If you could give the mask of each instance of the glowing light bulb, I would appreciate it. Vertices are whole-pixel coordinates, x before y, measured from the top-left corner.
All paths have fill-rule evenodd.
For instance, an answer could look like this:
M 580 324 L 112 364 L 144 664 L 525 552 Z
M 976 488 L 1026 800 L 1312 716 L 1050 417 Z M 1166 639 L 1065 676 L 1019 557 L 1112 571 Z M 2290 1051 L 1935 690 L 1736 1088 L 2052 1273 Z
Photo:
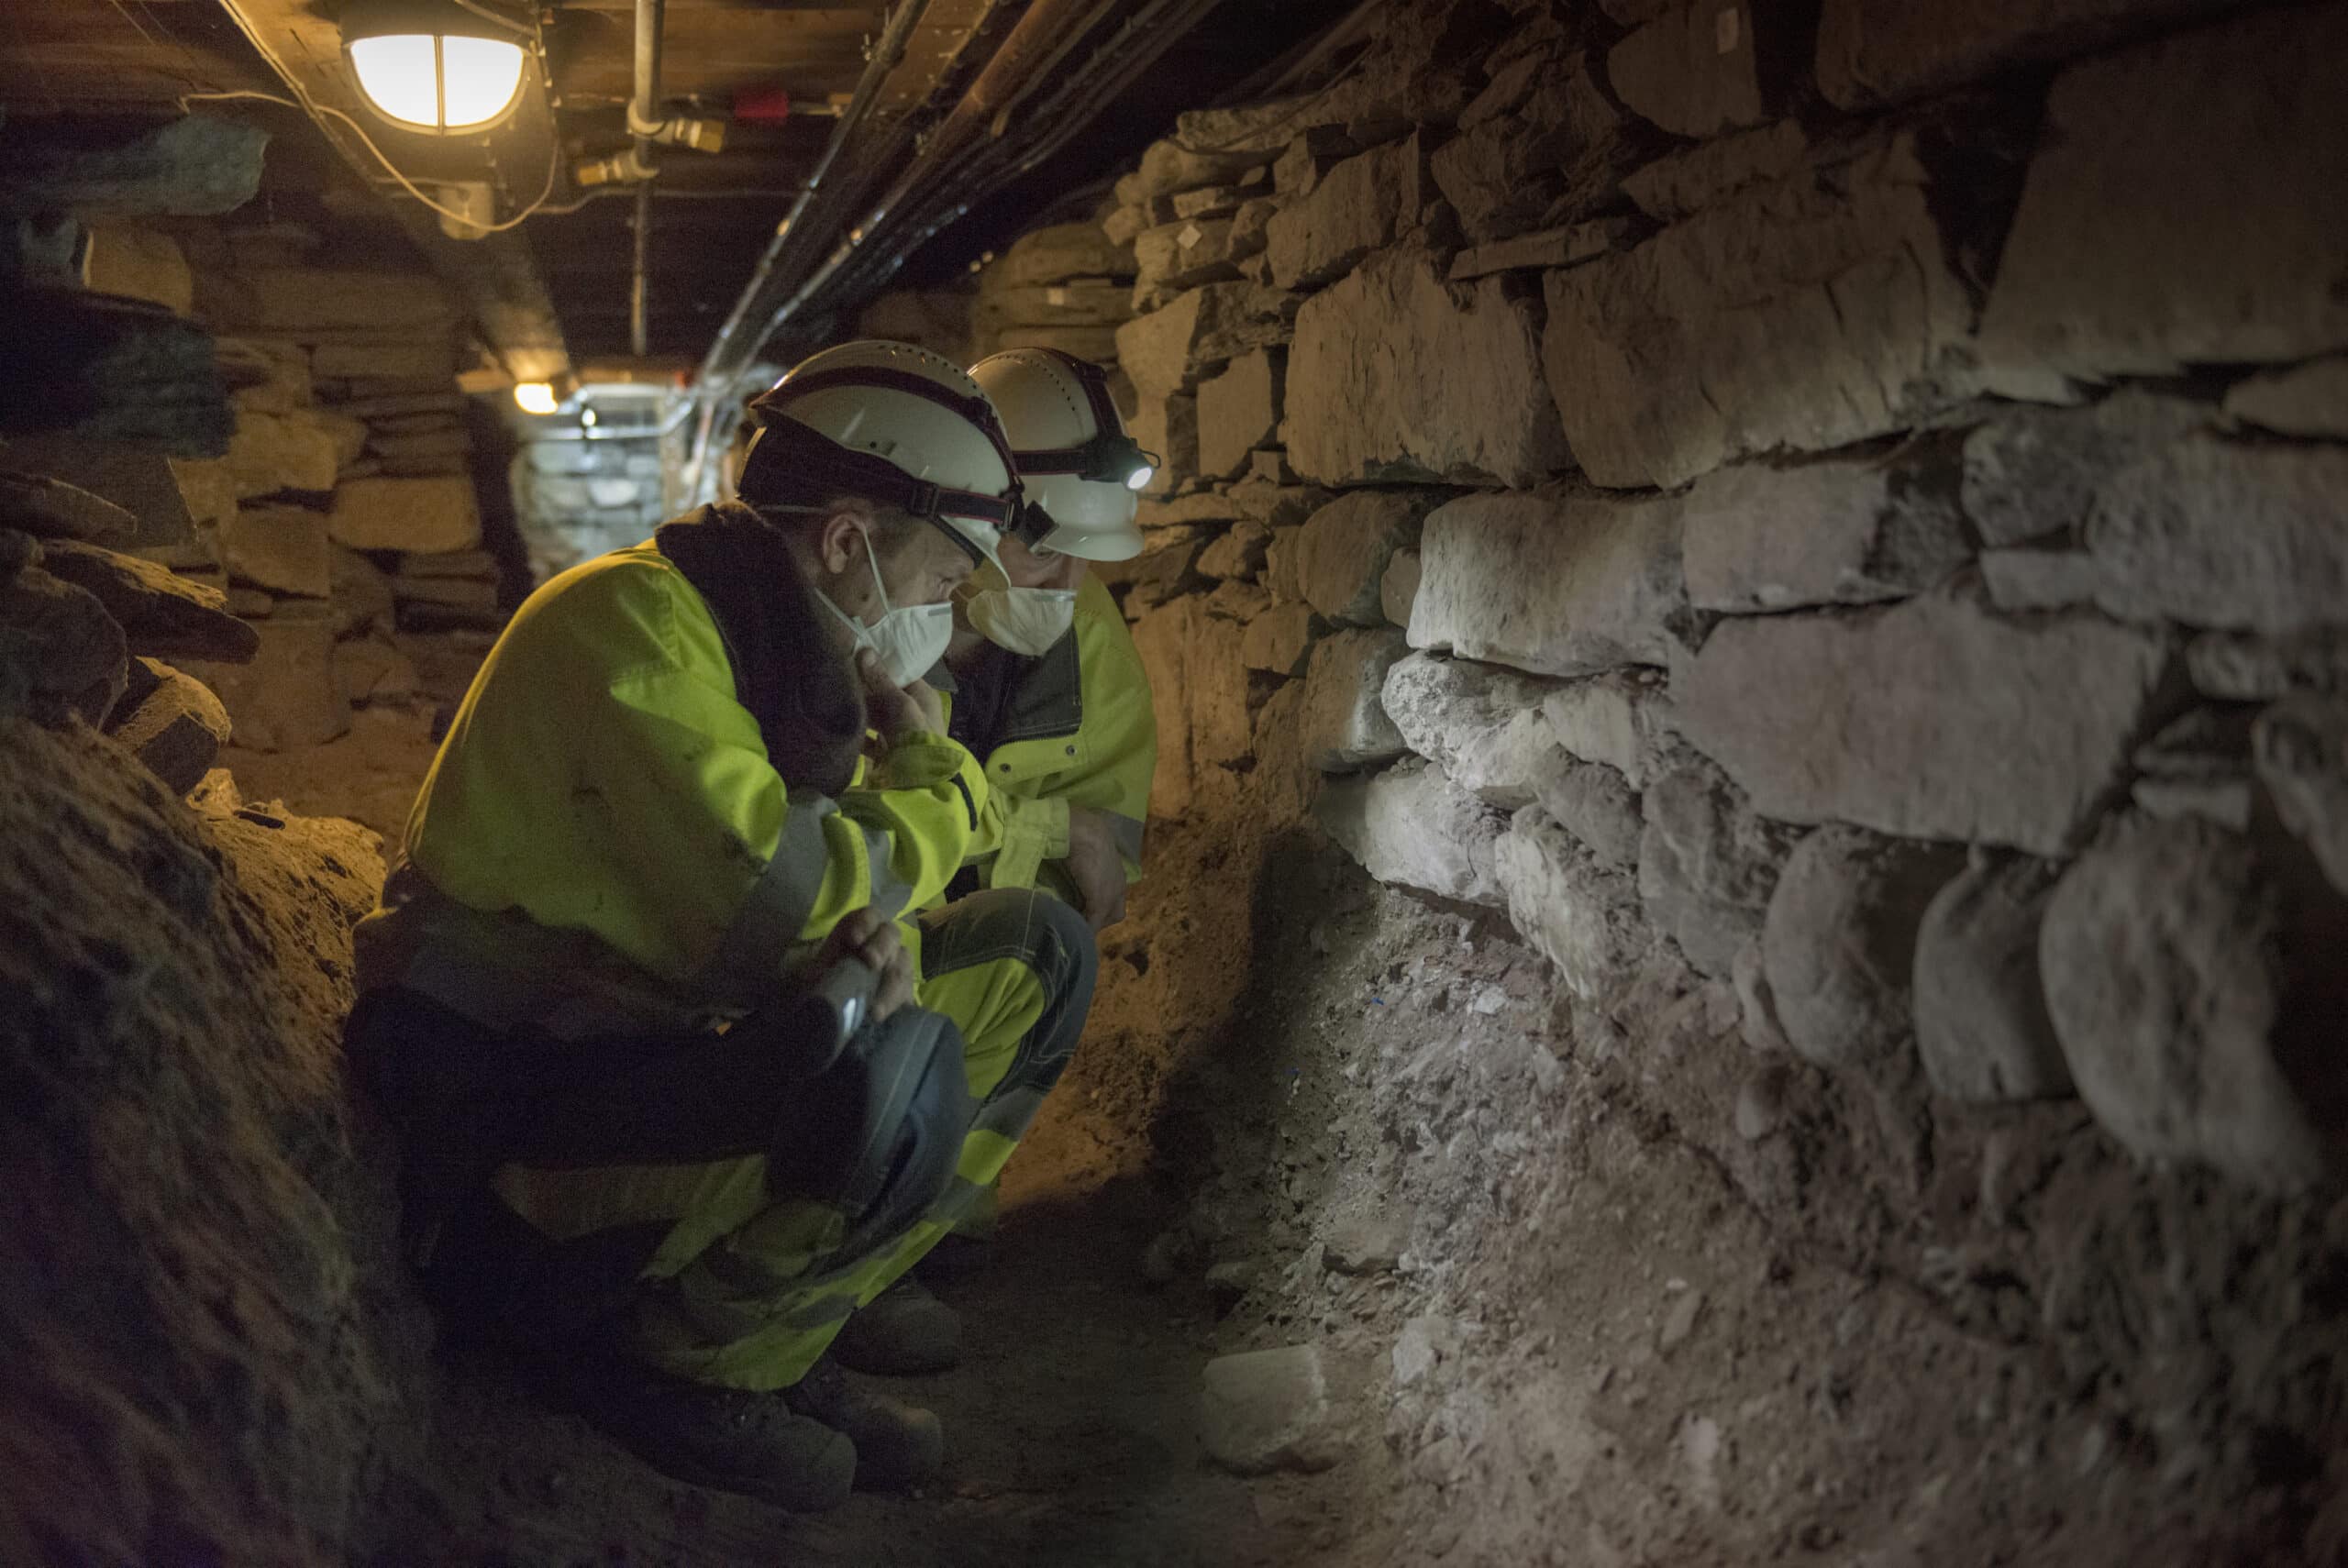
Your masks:
M 1126 482 L 1128 489 L 1136 492 L 1144 491 L 1152 481 L 1155 476 L 1155 469 L 1145 465 L 1128 476 Z
M 513 390 L 515 403 L 524 412 L 534 414 L 550 414 L 556 411 L 559 403 L 551 383 L 540 381 L 516 383 Z
M 526 51 L 520 40 L 503 35 L 483 36 L 482 22 L 444 0 L 360 0 L 347 10 L 341 22 L 346 50 L 363 96 L 379 114 L 404 127 L 437 134 L 482 129 L 502 118 L 518 100 L 524 82 Z

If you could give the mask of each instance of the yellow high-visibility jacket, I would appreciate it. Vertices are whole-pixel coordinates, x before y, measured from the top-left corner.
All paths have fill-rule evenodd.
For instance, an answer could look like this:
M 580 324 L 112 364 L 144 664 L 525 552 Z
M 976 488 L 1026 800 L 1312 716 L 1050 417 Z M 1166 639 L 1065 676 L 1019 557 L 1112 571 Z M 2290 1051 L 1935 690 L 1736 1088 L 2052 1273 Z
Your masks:
M 792 945 L 820 940 L 845 914 L 870 903 L 899 918 L 931 903 L 962 865 L 989 801 L 985 776 L 966 749 L 942 735 L 910 735 L 836 801 L 809 791 L 795 800 L 771 766 L 755 718 L 739 701 L 719 626 L 687 577 L 649 543 L 586 561 L 539 588 L 521 608 L 483 664 L 431 769 L 405 829 L 405 856 L 439 893 L 478 911 L 515 911 L 538 927 L 591 933 L 662 982 L 737 998 L 774 984 Z M 918 944 L 911 920 L 898 919 L 908 944 Z
M 1067 856 L 1069 806 L 1093 807 L 1109 814 L 1130 881 L 1138 879 L 1157 745 L 1154 709 L 1146 675 L 1124 617 L 1107 590 L 1088 573 L 1080 589 L 1071 635 L 1024 665 L 1011 696 L 1002 729 L 981 761 L 990 787 L 968 852 L 989 887 L 1034 887 L 1048 876 L 1047 863 Z

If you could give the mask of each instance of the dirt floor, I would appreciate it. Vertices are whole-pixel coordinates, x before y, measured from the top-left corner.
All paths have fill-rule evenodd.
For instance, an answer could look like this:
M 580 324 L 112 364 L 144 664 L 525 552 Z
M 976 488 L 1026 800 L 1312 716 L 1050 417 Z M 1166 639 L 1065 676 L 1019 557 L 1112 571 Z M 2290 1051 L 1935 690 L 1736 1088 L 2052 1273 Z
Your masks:
M 497 1366 L 445 1359 L 434 1440 L 440 1478 L 409 1501 L 414 1540 L 382 1563 L 580 1564 L 2172 1564 L 2348 1562 L 2347 1202 L 2270 1203 L 2189 1173 L 2143 1173 L 2120 1157 L 2075 1101 L 1970 1111 L 1926 1102 L 1915 1083 L 1839 1081 L 1740 1037 L 1733 995 L 1660 952 L 1598 999 L 1571 999 L 1494 911 L 1440 906 L 1378 886 L 1295 819 L 1293 792 L 1243 778 L 1188 827 L 1160 826 L 1130 921 L 1103 942 L 1103 982 L 1084 1047 L 1007 1177 L 1005 1227 L 994 1266 L 942 1292 L 964 1310 L 972 1354 L 958 1372 L 900 1387 L 947 1422 L 949 1470 L 933 1496 L 858 1499 L 817 1520 L 663 1481 L 570 1419 L 544 1412 Z M 1234 1478 L 1208 1463 L 1199 1438 L 1201 1370 L 1214 1354 L 1302 1343 L 1318 1346 L 1337 1396 L 1323 1424 L 1342 1459 L 1324 1473 Z M 386 714 L 318 754 L 268 758 L 245 792 L 395 824 L 430 753 L 431 704 Z

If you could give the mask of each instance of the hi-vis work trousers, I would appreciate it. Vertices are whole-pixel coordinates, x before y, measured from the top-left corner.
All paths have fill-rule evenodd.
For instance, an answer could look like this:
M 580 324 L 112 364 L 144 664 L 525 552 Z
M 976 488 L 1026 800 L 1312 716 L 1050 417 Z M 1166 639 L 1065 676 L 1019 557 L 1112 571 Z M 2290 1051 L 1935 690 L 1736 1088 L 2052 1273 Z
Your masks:
M 567 1339 L 581 1356 L 617 1351 L 692 1381 L 762 1392 L 792 1386 L 815 1363 L 848 1315 L 907 1272 L 993 1182 L 1071 1056 L 1090 1006 L 1098 958 L 1082 916 L 1050 896 L 1007 889 L 969 897 L 923 916 L 918 1006 L 944 1014 L 958 1027 L 975 1118 L 963 1137 L 955 1182 L 913 1228 L 860 1253 L 843 1248 L 848 1220 L 836 1207 L 769 1186 L 769 1155 L 743 1131 L 783 1121 L 773 1104 L 792 1088 L 728 1061 L 725 1050 L 665 1047 L 656 1068 L 627 1059 L 599 1087 L 572 1079 L 561 1090 L 568 1124 L 614 1128 L 608 1158 L 581 1150 L 496 1165 L 474 1222 L 437 1260 L 501 1338 L 560 1357 Z M 355 1059 L 369 1031 L 400 1027 L 396 1016 L 368 1024 L 363 1009 L 351 1026 Z M 614 1103 L 579 1109 L 603 1091 Z

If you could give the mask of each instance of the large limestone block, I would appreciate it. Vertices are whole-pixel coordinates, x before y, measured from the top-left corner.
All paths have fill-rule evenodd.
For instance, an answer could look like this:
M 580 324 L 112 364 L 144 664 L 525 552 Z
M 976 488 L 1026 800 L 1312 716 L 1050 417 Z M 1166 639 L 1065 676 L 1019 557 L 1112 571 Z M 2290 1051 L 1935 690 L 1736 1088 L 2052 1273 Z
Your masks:
M 1649 942 L 1631 876 L 1603 864 L 1538 804 L 1520 809 L 1494 848 L 1495 875 L 1505 895 L 1512 924 L 1555 966 L 1563 983 L 1578 997 L 1590 999 L 1626 977 Z
M 1372 626 L 1385 623 L 1382 585 L 1394 554 L 1417 544 L 1426 514 L 1445 499 L 1444 492 L 1420 490 L 1364 490 L 1346 492 L 1312 513 L 1292 540 L 1295 583 L 1301 597 L 1329 620 Z
M 1740 949 L 1761 936 L 1765 916 L 1780 871 L 1799 832 L 1756 815 L 1748 799 L 1718 768 L 1690 758 L 1652 780 L 1640 797 L 1642 822 L 1635 845 L 1639 892 L 1649 920 L 1676 941 L 1693 966 L 1709 976 L 1728 977 Z
M 391 549 L 426 552 L 471 550 L 481 543 L 481 525 L 477 501 L 471 480 L 462 476 L 424 478 L 375 478 L 352 480 L 337 490 L 327 527 L 334 540 L 350 548 L 360 550 Z
M 1912 98 L 1962 86 L 2012 68 L 2092 52 L 2124 38 L 2242 6 L 2243 0 L 1939 0 L 1925 6 L 1908 0 L 1825 0 L 1818 23 L 1817 78 L 1821 90 L 1836 105 L 1852 109 Z
M 2348 356 L 2335 356 L 2286 370 L 2253 377 L 2232 388 L 2224 400 L 2224 413 L 2231 419 L 2281 434 L 2311 438 L 2348 439 Z
M 217 338 L 215 352 L 224 379 L 230 386 L 233 404 L 240 411 L 286 413 L 311 408 L 316 397 L 308 351 L 298 344 L 271 339 Z M 360 410 L 343 409 L 351 417 L 364 417 Z
M 1784 179 L 1794 172 L 1810 154 L 1810 141 L 1798 121 L 1789 119 L 1691 148 L 1644 164 L 1623 180 L 1623 188 L 1641 211 L 1660 221 L 1672 222 L 1708 208 L 1750 186 Z
M 2141 1159 L 2200 1162 L 2262 1189 L 2292 1190 L 2326 1179 L 2337 1158 L 2282 1063 L 2296 1042 L 2310 1067 L 2332 1055 L 2330 1033 L 2318 1045 L 2306 1031 L 2330 1028 L 2337 1017 L 2296 1016 L 2278 896 L 2244 839 L 2201 821 L 2132 818 L 2069 869 L 2049 900 L 2041 933 L 2040 958 L 2047 1004 L 2077 1088 L 2106 1131 Z M 2336 961 L 2336 948 L 2313 962 Z
M 1543 715 L 1555 740 L 1577 759 L 1603 764 L 1623 774 L 1633 790 L 1643 790 L 1668 757 L 1673 729 L 1672 712 L 1663 677 L 1656 670 L 1622 669 L 1565 684 L 1551 690 L 1543 702 Z
M 1685 604 L 1679 550 L 1679 502 L 1675 500 L 1622 502 L 1556 491 L 1464 496 L 1429 515 L 1421 544 L 1422 579 L 1410 625 L 1411 646 L 1449 649 L 1463 657 L 1504 663 L 1538 674 L 1584 675 L 1630 664 L 1667 664 Z
M 1339 127 L 1324 126 L 1311 128 L 1294 137 L 1280 152 L 1271 170 L 1273 189 L 1278 198 L 1293 200 L 1309 196 L 1330 169 L 1356 149 Z
M 57 540 L 45 546 L 42 563 L 49 572 L 94 594 L 123 629 L 129 652 L 171 658 L 188 657 L 237 660 L 251 657 L 255 644 L 251 627 L 227 613 L 222 591 L 196 582 L 156 563 L 83 543 Z
M 1289 677 L 1302 673 L 1307 654 L 1323 626 L 1310 605 L 1299 602 L 1273 605 L 1246 624 L 1242 642 L 1242 660 L 1249 668 Z
M 129 685 L 105 723 L 105 730 L 175 794 L 185 795 L 202 780 L 232 734 L 230 721 L 218 698 L 201 682 L 165 664 L 145 657 L 132 662 Z
M 1412 887 L 1446 898 L 1485 904 L 1504 903 L 1494 867 L 1495 846 L 1508 818 L 1451 780 L 1440 766 L 1422 760 L 1407 760 L 1375 775 L 1333 780 L 1314 805 L 1323 827 L 1373 877 L 1383 882 Z
M 2202 436 L 2169 444 L 2110 479 L 2097 493 L 2084 535 L 2098 574 L 2097 602 L 2113 614 L 2133 619 L 2170 618 L 2198 626 L 2287 634 L 2348 621 L 2348 449 L 2322 446 L 2251 447 Z
M 222 562 L 231 580 L 285 594 L 324 599 L 333 589 L 333 560 L 325 515 L 304 508 L 277 506 L 242 508 L 220 528 L 219 544 Z
M 167 457 L 160 450 L 125 441 L 75 436 L 44 435 L 9 436 L 0 458 L 0 473 L 14 473 L 6 487 L 19 502 L 28 499 L 21 482 L 28 476 L 44 476 L 120 507 L 136 520 L 136 533 L 122 544 L 122 548 L 182 546 L 190 542 L 194 532 L 179 474 L 183 467 L 204 467 L 206 460 L 185 462 Z
M 1366 256 L 1395 241 L 1413 227 L 1431 193 L 1420 138 L 1414 135 L 1340 162 L 1322 178 L 1309 195 L 1293 200 L 1271 216 L 1266 236 L 1273 282 L 1282 288 L 1313 288 L 1344 273 Z
M 1786 1037 L 1800 1055 L 1822 1066 L 1887 1067 L 1912 1045 L 1912 975 L 1918 932 L 1931 900 L 1963 867 L 1962 849 L 1889 839 L 1856 828 L 1836 825 L 1819 829 L 1803 839 L 1787 860 L 1768 904 L 1761 942 L 1764 969 Z
M 988 271 L 987 284 L 1047 285 L 1077 279 L 1109 279 L 1133 276 L 1135 263 L 1130 249 L 1111 240 L 1100 225 L 1088 222 L 1070 222 L 1031 230 L 1019 237 Z
M 288 491 L 321 492 L 334 490 L 340 470 L 359 458 L 368 440 L 368 428 L 362 422 L 316 409 L 301 409 L 280 413 L 240 408 L 226 461 L 240 501 Z
M 1248 255 L 1233 217 L 1176 221 L 1144 231 L 1135 242 L 1137 274 L 1127 297 L 1131 310 L 1151 309 L 1170 300 L 1180 291 L 1215 282 L 1235 280 L 1241 276 L 1238 263 Z
M 1622 248 L 1640 231 L 1634 219 L 1610 217 L 1537 231 L 1505 239 L 1490 241 L 1456 254 L 1448 274 L 1453 282 L 1463 282 L 1495 273 L 1512 271 L 1537 271 L 1578 264 Z
M 1721 763 L 1767 815 L 1801 823 L 1840 820 L 1912 837 L 1980 841 L 2055 856 L 2073 845 L 2121 775 L 2167 657 L 2161 638 L 2088 616 L 2058 615 L 2010 624 L 1958 592 L 1945 590 L 1877 612 L 1731 620 L 1715 628 L 1676 691 L 1678 720 L 1689 739 Z
M 2273 639 L 2241 634 L 2205 633 L 2187 645 L 2186 663 L 2195 689 L 2206 696 L 2233 702 L 2278 699 L 2296 690 L 2348 692 L 2348 635 L 2335 630 Z
M 2060 76 L 1984 316 L 1981 352 L 1993 370 L 2026 376 L 2050 368 L 2092 380 L 2122 372 L 2161 374 L 2192 362 L 2291 360 L 2348 343 L 2348 291 L 2339 288 L 2340 258 L 2348 252 L 2348 139 L 2339 133 L 2340 60 L 2348 57 L 2348 6 L 2331 5 L 2274 10 L 2077 64 Z
M 1702 139 L 1735 127 L 1757 125 L 1766 116 L 1752 6 L 1744 1 L 1694 0 L 1633 30 L 1613 45 L 1607 57 L 1607 83 L 1625 106 L 1674 135 Z
M 132 225 L 104 225 L 88 229 L 83 278 L 85 286 L 95 292 L 150 301 L 182 315 L 193 310 L 194 278 L 176 240 L 158 230 Z
M 1222 149 L 1210 142 L 1191 143 L 1179 138 L 1154 142 L 1143 152 L 1133 193 L 1138 201 L 1228 182 L 1233 177 L 1272 161 L 1272 150 L 1248 148 Z M 1126 194 L 1121 187 L 1120 200 Z
M 187 663 L 186 672 L 216 691 L 234 723 L 236 743 L 255 751 L 286 751 L 319 745 L 347 733 L 349 715 L 335 669 L 335 623 L 325 606 L 288 602 L 257 626 L 259 651 L 247 665 Z
M 2129 388 L 2088 407 L 2070 409 L 2018 409 L 1977 425 L 1964 439 L 1961 494 L 1965 512 L 1987 544 L 1997 547 L 2023 544 L 2054 534 L 2068 536 L 2085 525 L 2096 496 L 2109 480 L 2122 469 L 2173 445 L 2210 422 L 2204 406 Z
M 1540 706 L 1552 684 L 1490 665 L 1414 652 L 1388 671 L 1381 703 L 1412 751 L 1440 764 L 1456 785 L 1497 808 L 1512 811 L 1534 801 L 1542 780 L 1556 767 L 1556 743 Z
M 42 475 L 0 471 L 0 525 L 39 538 L 61 538 L 94 542 L 129 543 L 138 531 L 138 519 L 125 507 L 75 485 Z
M 1534 307 L 1494 277 L 1462 285 L 1448 283 L 1430 252 L 1406 248 L 1386 252 L 1306 302 L 1297 317 L 1288 388 L 1290 460 L 1306 478 L 1330 484 L 1423 480 L 1530 485 L 1566 467 L 1571 458 L 1541 369 Z
M 2056 877 L 2054 866 L 2026 857 L 1981 856 L 1933 899 L 1919 929 L 1912 977 L 1915 1034 L 1926 1074 L 1935 1091 L 1953 1099 L 1983 1103 L 2066 1095 L 2072 1081 L 2045 1003 L 2039 968 L 2039 927 Z
M 1753 186 L 1629 251 L 1548 275 L 1545 364 L 1574 455 L 1592 480 L 1606 486 L 1677 486 L 1738 457 L 1776 450 L 1822 451 L 1903 428 L 1963 397 L 1974 385 L 1968 346 L 1975 313 L 1963 282 L 1946 261 L 1927 174 L 1911 133 L 1899 132 L 1819 161 L 1783 181 Z
M 1295 295 L 1252 282 L 1223 282 L 1187 291 L 1162 308 L 1127 322 L 1116 330 L 1117 362 L 1144 399 L 1192 389 L 1203 370 L 1255 348 L 1287 342 L 1298 309 Z
M 1529 96 L 1515 110 L 1466 128 L 1433 154 L 1429 170 L 1439 191 L 1456 211 L 1466 237 L 1479 244 L 1589 216 L 1614 202 L 1623 174 L 1637 161 L 1639 140 L 1626 135 L 1623 114 L 1576 59 L 1537 66 Z
M 1635 871 L 1639 865 L 1643 830 L 1640 800 L 1619 771 L 1601 764 L 1577 761 L 1560 748 L 1554 748 L 1549 767 L 1537 783 L 1538 801 L 1563 828 L 1608 867 Z
M 1272 441 L 1281 415 L 1285 355 L 1277 350 L 1259 349 L 1233 360 L 1222 373 L 1201 381 L 1196 396 L 1198 443 L 1197 473 L 1210 479 L 1231 478 L 1247 468 L 1253 449 Z
M 1251 520 L 1242 520 L 1203 549 L 1194 564 L 1202 575 L 1219 580 L 1254 580 L 1264 570 L 1268 548 L 1274 536 L 1272 529 Z
M 199 310 L 212 325 L 238 335 L 289 337 L 297 340 L 379 341 L 393 345 L 433 337 L 447 338 L 454 333 L 458 316 L 446 286 L 432 274 L 294 267 L 252 267 L 228 273 L 208 272 L 198 277 Z M 391 372 L 371 369 L 351 374 L 383 375 Z
M 1190 393 L 1142 394 L 1135 416 L 1128 423 L 1128 432 L 1142 450 L 1156 457 L 1157 466 L 1144 493 L 1155 496 L 1168 493 L 1180 480 L 1200 471 L 1198 398 Z
M 125 632 L 94 593 L 36 567 L 24 567 L 0 580 L 0 710 L 14 710 L 29 700 L 35 717 L 47 723 L 71 711 L 93 724 L 101 721 L 124 690 L 127 673 Z
M 1222 1467 L 1242 1475 L 1282 1470 L 1314 1472 L 1327 1469 L 1342 1458 L 1347 1445 L 1341 1398 L 1319 1346 L 1307 1344 L 1242 1353 L 1215 1358 L 1204 1368 L 1200 1431 L 1208 1454 Z
M 2260 714 L 2253 726 L 2253 753 L 2256 773 L 2284 827 L 2305 843 L 2333 888 L 2348 893 L 2348 698 L 2305 690 L 2285 697 Z
M 1861 461 L 1835 459 L 1787 468 L 1743 465 L 1707 476 L 1689 493 L 1684 513 L 1683 557 L 1689 603 L 1700 609 L 1730 612 L 1776 611 L 1800 606 L 1866 602 L 1904 597 L 1942 580 L 1971 556 L 1970 539 L 1956 502 L 1955 474 L 1935 472 L 1929 459 L 1896 458 Z
M 1399 757 L 1407 748 L 1401 734 L 1382 707 L 1381 693 L 1387 672 L 1408 650 L 1400 631 L 1387 630 L 1343 630 L 1312 645 L 1304 680 L 1303 706 L 1298 723 L 1301 749 L 1309 765 L 1324 773 L 1348 772 Z
M 1180 705 L 1191 729 L 1192 760 L 1198 767 L 1226 767 L 1246 759 L 1252 749 L 1249 668 L 1243 657 L 1244 627 L 1209 613 L 1213 606 L 1202 600 L 1200 611 L 1191 616 L 1186 626 L 1190 643 L 1185 663 L 1186 688 L 1180 694 Z
M 1379 583 L 1379 610 L 1385 620 L 1396 625 L 1408 627 L 1421 580 L 1422 564 L 1419 550 L 1413 546 L 1397 549 L 1389 561 Z

